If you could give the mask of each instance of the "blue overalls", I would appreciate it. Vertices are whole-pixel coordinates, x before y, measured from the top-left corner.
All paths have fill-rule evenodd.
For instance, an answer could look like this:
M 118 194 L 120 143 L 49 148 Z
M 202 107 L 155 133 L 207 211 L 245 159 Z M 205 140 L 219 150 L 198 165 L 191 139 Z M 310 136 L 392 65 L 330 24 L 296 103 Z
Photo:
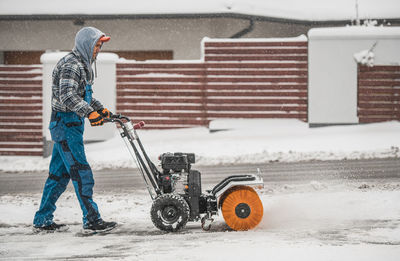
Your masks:
M 49 176 L 46 181 L 39 210 L 36 212 L 33 223 L 37 227 L 50 225 L 53 221 L 53 214 L 56 209 L 55 203 L 63 192 L 65 191 L 70 179 L 71 179 L 83 213 L 83 223 L 84 227 L 89 223 L 95 222 L 99 220 L 100 216 L 97 205 L 92 198 L 94 182 L 92 171 L 86 159 L 83 142 L 84 122 L 84 117 L 80 117 L 74 112 L 54 112 L 53 110 L 51 117 L 49 128 L 54 145 L 49 170 Z M 89 105 L 92 99 L 92 86 L 88 84 L 85 89 L 86 90 L 84 99 Z

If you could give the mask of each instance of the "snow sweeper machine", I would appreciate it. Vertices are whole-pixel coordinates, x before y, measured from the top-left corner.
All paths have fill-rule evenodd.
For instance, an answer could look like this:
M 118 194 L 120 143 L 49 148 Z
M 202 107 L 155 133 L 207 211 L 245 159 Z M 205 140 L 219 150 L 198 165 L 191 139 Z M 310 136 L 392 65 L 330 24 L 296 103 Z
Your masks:
M 136 131 L 144 126 L 143 121 L 133 125 L 129 118 L 120 114 L 116 114 L 106 121 L 120 124 L 119 131 L 132 157 L 137 165 L 152 199 L 151 220 L 158 229 L 165 231 L 177 231 L 183 228 L 188 221 L 201 221 L 201 225 L 204 230 L 209 230 L 213 221 L 213 217 L 221 211 L 227 225 L 234 230 L 250 230 L 259 224 L 263 216 L 263 206 L 255 188 L 263 188 L 263 179 L 257 175 L 251 174 L 228 176 L 211 189 L 203 193 L 201 186 L 201 173 L 191 168 L 195 161 L 195 153 L 163 153 L 159 158 L 161 162 L 161 171 L 156 167 L 148 156 Z

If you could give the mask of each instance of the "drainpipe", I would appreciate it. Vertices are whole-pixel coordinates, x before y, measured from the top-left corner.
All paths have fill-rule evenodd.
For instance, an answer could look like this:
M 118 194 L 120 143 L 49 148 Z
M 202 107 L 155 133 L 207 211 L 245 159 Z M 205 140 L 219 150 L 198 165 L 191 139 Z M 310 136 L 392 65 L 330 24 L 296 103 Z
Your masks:
M 253 32 L 254 26 L 254 21 L 253 19 L 249 19 L 250 24 L 249 25 L 248 27 L 238 32 L 230 37 L 231 38 L 240 38 L 245 35 L 251 32 L 252 30 Z

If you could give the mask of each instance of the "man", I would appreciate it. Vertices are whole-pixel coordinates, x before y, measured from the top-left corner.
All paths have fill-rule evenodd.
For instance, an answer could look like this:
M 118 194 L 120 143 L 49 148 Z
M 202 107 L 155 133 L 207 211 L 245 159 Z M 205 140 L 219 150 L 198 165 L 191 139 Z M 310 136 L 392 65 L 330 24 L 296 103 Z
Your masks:
M 92 97 L 92 87 L 94 76 L 92 65 L 95 61 L 103 43 L 109 41 L 109 37 L 94 27 L 84 27 L 76 35 L 74 49 L 58 62 L 52 74 L 52 114 L 49 128 L 54 145 L 49 170 L 49 176 L 46 181 L 39 210 L 36 212 L 33 223 L 35 230 L 44 231 L 67 230 L 66 225 L 53 223 L 53 214 L 56 208 L 55 203 L 60 196 L 65 190 L 71 178 L 83 215 L 83 228 L 90 230 L 109 230 L 115 227 L 118 223 L 102 221 L 97 205 L 92 198 L 94 182 L 92 171 L 86 159 L 83 142 L 84 118 L 88 116 L 91 126 L 103 126 L 104 120 L 112 115 L 110 111 L 103 107 L 101 103 Z

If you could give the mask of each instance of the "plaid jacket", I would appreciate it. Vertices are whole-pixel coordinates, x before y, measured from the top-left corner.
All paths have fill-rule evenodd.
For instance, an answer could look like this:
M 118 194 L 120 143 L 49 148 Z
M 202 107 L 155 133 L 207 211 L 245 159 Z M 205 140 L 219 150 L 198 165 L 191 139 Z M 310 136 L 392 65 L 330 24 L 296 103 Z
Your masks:
M 60 60 L 53 71 L 52 94 L 52 110 L 59 112 L 76 112 L 80 117 L 84 117 L 93 111 L 102 109 L 103 107 L 100 102 L 93 98 L 90 104 L 84 101 L 85 89 L 86 84 L 92 84 L 93 74 L 91 70 L 89 71 L 85 66 L 83 61 L 78 52 L 72 51 Z

